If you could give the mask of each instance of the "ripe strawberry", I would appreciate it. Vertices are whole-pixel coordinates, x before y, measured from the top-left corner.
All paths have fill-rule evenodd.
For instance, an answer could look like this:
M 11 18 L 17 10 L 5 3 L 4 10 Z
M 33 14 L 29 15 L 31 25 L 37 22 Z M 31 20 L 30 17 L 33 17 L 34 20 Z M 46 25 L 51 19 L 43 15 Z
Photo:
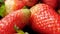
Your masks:
M 15 31 L 14 27 L 16 26 L 21 29 L 27 24 L 29 19 L 30 13 L 31 12 L 27 9 L 20 9 L 22 10 L 18 10 L 9 14 L 6 16 L 1 20 L 0 21 L 0 34 L 11 34 L 15 33 Z
M 39 0 L 23 0 L 26 4 L 26 6 L 30 7 L 34 6 L 37 2 Z
M 7 13 L 9 13 L 16 10 L 23 8 L 25 5 L 25 3 L 21 0 L 6 0 L 5 3 Z
M 55 8 L 57 7 L 57 0 L 40 0 L 44 3 L 47 4 L 52 7 Z
M 31 13 L 31 17 L 30 22 L 31 20 L 30 26 L 31 24 L 32 29 L 40 33 L 45 34 L 60 34 L 60 19 L 59 15 L 54 11 L 56 10 L 52 10 L 54 9 L 49 6 L 45 4 L 37 4 L 37 5 L 33 7 L 30 9 Z

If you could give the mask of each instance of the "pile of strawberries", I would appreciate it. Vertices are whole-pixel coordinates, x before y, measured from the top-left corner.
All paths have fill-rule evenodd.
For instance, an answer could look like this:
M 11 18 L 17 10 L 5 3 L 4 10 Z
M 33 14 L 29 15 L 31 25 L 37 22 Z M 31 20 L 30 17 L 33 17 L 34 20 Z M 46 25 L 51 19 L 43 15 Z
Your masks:
M 60 14 L 57 13 L 60 13 L 60 0 L 5 0 L 4 3 L 5 3 L 5 7 L 6 11 L 4 13 L 6 14 L 4 16 L 6 17 L 3 17 L 0 21 L 0 34 L 17 34 L 15 28 L 14 27 L 16 27 L 16 28 L 22 30 L 26 25 L 30 25 L 28 26 L 32 28 L 30 29 L 32 29 L 40 34 L 60 34 Z

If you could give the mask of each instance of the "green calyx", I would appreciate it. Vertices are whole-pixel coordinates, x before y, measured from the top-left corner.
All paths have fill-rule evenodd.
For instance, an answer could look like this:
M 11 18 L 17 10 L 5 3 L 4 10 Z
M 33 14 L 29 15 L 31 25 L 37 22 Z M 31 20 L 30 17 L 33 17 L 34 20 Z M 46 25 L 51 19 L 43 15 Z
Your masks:
M 5 6 L 3 3 L 0 8 L 0 16 L 4 17 L 5 14 L 6 16 Z
M 28 32 L 24 32 L 24 31 L 20 29 L 15 25 L 14 28 L 15 29 L 17 33 L 14 34 L 30 34 Z
M 17 30 L 17 34 L 23 34 L 25 33 L 21 30 Z
M 19 27 L 15 25 L 14 24 L 14 28 L 17 33 L 15 34 L 23 34 L 25 33 L 21 30 L 19 30 Z
M 0 3 L 4 3 L 4 0 L 0 0 Z

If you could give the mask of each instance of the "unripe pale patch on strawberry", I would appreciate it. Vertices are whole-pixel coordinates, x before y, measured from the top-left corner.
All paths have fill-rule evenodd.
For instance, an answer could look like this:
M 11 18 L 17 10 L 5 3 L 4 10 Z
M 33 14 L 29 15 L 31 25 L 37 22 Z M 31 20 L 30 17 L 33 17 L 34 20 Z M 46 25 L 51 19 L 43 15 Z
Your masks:
M 21 9 L 25 6 L 25 3 L 21 0 L 22 1 L 18 0 L 5 0 L 5 6 L 7 15 L 8 14 L 14 11 Z

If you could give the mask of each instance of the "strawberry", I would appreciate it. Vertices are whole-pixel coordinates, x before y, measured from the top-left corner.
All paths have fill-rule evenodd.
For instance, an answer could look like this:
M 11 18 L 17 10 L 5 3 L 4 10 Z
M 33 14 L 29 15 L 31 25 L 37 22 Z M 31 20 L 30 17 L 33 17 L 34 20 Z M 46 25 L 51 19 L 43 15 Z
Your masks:
M 25 3 L 21 0 L 6 0 L 5 3 L 5 5 L 7 13 L 9 13 L 16 10 L 23 8 L 25 5 Z
M 47 4 L 52 7 L 55 8 L 57 7 L 57 0 L 40 0 L 44 3 Z
M 34 31 L 44 34 L 60 34 L 60 18 L 59 14 L 56 13 L 55 10 L 48 5 L 46 4 L 38 4 L 34 6 L 30 9 L 31 13 L 31 15 L 30 22 L 31 20 L 30 25 Z
M 16 28 L 22 29 L 23 29 L 23 28 L 28 22 L 30 14 L 30 11 L 27 9 L 20 9 L 22 10 L 18 10 L 9 14 L 2 19 L 0 21 L 0 34 L 12 34 L 16 32 L 14 28 L 16 26 L 18 27 Z
M 26 6 L 30 7 L 34 6 L 37 2 L 39 0 L 23 0 L 26 4 Z

